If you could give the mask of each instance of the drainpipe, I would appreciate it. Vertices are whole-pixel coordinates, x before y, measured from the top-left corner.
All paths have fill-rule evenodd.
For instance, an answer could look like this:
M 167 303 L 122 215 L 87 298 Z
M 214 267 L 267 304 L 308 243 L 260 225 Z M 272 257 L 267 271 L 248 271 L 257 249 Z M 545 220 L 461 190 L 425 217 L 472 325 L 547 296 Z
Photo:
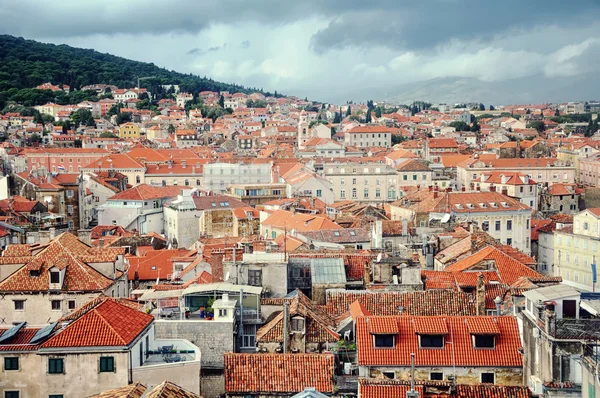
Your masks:
M 240 349 L 243 345 L 243 319 L 243 289 L 240 289 L 240 323 L 239 342 Z
M 288 304 L 287 300 L 285 301 L 283 312 L 284 310 L 283 323 L 284 321 L 283 330 L 283 354 L 287 353 L 287 349 L 288 331 Z

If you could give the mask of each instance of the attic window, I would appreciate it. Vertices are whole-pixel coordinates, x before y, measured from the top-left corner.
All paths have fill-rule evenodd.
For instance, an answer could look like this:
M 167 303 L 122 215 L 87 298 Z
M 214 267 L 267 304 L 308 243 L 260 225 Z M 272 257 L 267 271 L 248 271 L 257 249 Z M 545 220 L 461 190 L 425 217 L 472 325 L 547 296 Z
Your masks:
M 468 209 L 474 209 L 474 205 L 470 203 L 467 204 Z
M 443 348 L 444 346 L 444 336 L 442 335 L 419 335 L 419 338 L 420 348 Z
M 215 202 L 211 202 L 211 206 L 214 207 L 218 206 L 217 205 Z
M 507 203 L 508 202 L 501 202 L 501 205 L 506 208 L 508 208 L 509 207 Z
M 494 202 L 490 202 L 490 206 L 493 208 L 497 208 L 499 206 Z
M 455 205 L 457 209 L 462 209 L 463 207 L 461 204 L 457 204 Z
M 51 273 L 50 271 L 50 283 L 55 284 L 59 284 L 60 282 L 60 273 L 56 271 L 52 271 Z
M 338 231 L 334 231 L 334 235 L 338 237 L 340 236 L 340 232 Z
M 151 268 L 152 270 L 156 270 L 156 266 L 152 266 Z
M 356 236 L 356 232 L 355 231 L 351 231 L 348 233 L 352 236 Z
M 395 346 L 395 337 L 397 336 L 390 334 L 376 334 L 378 335 L 374 335 L 374 347 L 377 348 L 394 348 Z
M 487 208 L 487 205 L 484 203 L 479 203 L 479 206 L 482 208 Z
M 474 348 L 481 348 L 486 349 L 495 348 L 495 336 L 493 335 L 473 335 L 473 338 Z

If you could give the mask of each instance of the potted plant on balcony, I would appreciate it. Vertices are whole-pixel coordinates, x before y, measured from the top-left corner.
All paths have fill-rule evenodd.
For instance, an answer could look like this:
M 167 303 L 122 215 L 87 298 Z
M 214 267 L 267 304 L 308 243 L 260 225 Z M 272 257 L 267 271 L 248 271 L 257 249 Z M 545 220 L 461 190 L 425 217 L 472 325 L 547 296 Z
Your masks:
M 207 306 L 205 310 L 206 318 L 208 320 L 212 320 L 214 317 L 214 310 L 212 306 L 216 300 L 214 299 L 209 299 L 208 302 Z

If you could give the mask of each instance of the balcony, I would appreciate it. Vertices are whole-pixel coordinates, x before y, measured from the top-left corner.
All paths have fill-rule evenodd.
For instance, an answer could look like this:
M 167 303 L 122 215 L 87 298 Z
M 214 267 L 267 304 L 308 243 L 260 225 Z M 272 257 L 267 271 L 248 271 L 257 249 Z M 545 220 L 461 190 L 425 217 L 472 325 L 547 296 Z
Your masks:
M 146 358 L 142 366 L 143 367 L 159 365 L 171 364 L 200 361 L 200 349 L 187 340 L 181 339 L 156 339 L 146 353 Z

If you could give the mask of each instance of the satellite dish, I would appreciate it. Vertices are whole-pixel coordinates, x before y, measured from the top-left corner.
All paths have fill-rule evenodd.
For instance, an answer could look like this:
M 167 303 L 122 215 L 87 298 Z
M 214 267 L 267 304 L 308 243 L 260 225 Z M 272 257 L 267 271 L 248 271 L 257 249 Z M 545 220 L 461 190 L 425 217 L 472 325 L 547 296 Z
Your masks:
M 450 214 L 446 214 L 442 217 L 441 222 L 442 223 L 447 223 L 450 219 Z
M 377 261 L 377 263 L 381 262 L 382 257 L 382 253 L 379 253 L 377 257 L 376 263 Z
M 230 273 L 228 271 L 225 276 L 224 281 L 228 281 L 229 277 L 230 277 Z

